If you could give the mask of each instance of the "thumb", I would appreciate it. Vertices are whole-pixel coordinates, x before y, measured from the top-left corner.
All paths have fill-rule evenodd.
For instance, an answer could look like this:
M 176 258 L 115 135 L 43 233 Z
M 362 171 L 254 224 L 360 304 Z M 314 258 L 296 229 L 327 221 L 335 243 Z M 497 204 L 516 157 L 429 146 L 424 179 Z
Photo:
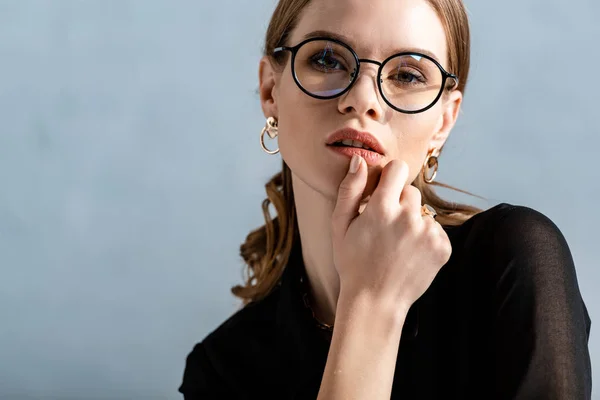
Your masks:
M 339 187 L 336 204 L 332 216 L 333 234 L 344 236 L 349 226 L 354 218 L 359 215 L 359 209 L 360 203 L 367 181 L 367 169 L 362 157 L 355 154 L 352 158 L 347 175 L 342 181 Z

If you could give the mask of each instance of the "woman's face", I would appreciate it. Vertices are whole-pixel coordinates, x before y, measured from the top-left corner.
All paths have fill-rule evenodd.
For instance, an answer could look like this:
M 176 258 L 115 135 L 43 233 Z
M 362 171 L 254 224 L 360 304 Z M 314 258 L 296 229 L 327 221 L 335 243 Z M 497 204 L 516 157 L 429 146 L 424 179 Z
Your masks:
M 279 123 L 278 145 L 282 157 L 292 171 L 294 183 L 305 185 L 332 200 L 336 198 L 339 185 L 347 171 L 350 157 L 334 150 L 327 142 L 332 133 L 347 127 L 372 134 L 382 146 L 384 155 L 369 164 L 369 180 L 364 196 L 370 195 L 375 187 L 382 168 L 393 159 L 403 159 L 409 166 L 411 182 L 416 178 L 429 151 L 441 148 L 454 124 L 461 101 L 461 94 L 457 91 L 446 94 L 429 110 L 416 114 L 403 114 L 389 107 L 380 96 L 376 80 L 378 65 L 361 62 L 359 77 L 350 90 L 340 97 L 327 100 L 314 99 L 301 91 L 294 81 L 291 71 L 291 57 L 287 57 L 284 70 L 273 69 L 265 56 L 260 65 L 260 88 L 262 105 L 265 116 L 275 116 Z M 330 32 L 341 37 L 356 53 L 360 59 L 367 58 L 381 62 L 393 54 L 403 51 L 426 51 L 432 54 L 447 71 L 447 42 L 443 26 L 438 16 L 425 0 L 313 0 L 302 12 L 287 45 L 294 46 L 316 31 Z

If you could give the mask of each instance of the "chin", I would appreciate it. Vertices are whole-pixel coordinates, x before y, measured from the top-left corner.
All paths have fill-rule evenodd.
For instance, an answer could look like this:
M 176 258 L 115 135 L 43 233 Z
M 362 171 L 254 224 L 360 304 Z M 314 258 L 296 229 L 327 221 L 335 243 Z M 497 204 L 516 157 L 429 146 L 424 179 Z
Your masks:
M 310 168 L 310 170 L 306 170 L 306 164 L 299 168 L 295 168 L 288 164 L 292 172 L 292 179 L 295 197 L 312 198 L 316 195 L 330 201 L 336 202 L 339 185 L 345 173 L 340 174 L 324 168 Z
M 300 196 L 307 196 L 311 197 L 316 194 L 325 199 L 332 202 L 336 202 L 340 184 L 347 174 L 349 165 L 349 160 L 339 157 L 332 157 L 328 150 L 324 158 L 317 149 L 313 149 L 312 153 L 312 157 L 302 157 L 298 152 L 291 148 L 289 149 L 281 142 L 279 147 L 285 147 L 281 150 L 282 156 L 287 155 L 284 160 L 292 172 L 294 190 L 300 192 Z M 377 185 L 381 171 L 383 167 L 370 165 L 368 168 L 368 179 L 363 196 L 365 198 L 371 195 Z

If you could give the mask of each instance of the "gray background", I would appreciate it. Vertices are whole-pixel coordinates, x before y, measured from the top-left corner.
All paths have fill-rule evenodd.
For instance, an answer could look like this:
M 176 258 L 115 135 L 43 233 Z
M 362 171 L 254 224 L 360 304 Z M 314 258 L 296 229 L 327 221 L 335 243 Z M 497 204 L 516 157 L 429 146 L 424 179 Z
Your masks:
M 242 279 L 238 247 L 249 231 L 263 222 L 260 208 L 266 180 L 280 168 L 280 156 L 269 157 L 260 150 L 258 135 L 264 123 L 257 96 L 257 69 L 263 35 L 275 1 L 237 0 L 128 0 L 0 0 L 0 399 L 176 399 L 185 359 L 192 347 L 236 309 L 238 304 L 228 289 Z M 464 200 L 486 208 L 503 201 L 537 208 L 555 221 L 568 240 L 576 263 L 581 289 L 594 322 L 600 322 L 600 296 L 596 290 L 599 213 L 595 208 L 600 194 L 597 176 L 599 139 L 598 112 L 600 49 L 600 3 L 594 0 L 548 1 L 532 0 L 468 1 L 473 33 L 472 74 L 460 120 L 441 159 L 439 179 L 488 198 L 487 203 L 444 191 L 451 199 Z M 600 349 L 594 324 L 590 346 L 595 367 Z

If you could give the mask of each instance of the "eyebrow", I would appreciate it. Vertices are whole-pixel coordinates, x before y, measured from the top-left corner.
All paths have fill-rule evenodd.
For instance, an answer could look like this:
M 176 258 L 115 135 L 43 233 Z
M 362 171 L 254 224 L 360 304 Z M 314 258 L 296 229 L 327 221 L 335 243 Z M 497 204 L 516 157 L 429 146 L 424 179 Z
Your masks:
M 332 32 L 324 30 L 316 30 L 304 35 L 303 39 L 308 39 L 318 37 L 324 37 L 332 39 L 341 41 L 349 45 L 354 48 L 352 40 L 348 37 L 342 34 Z M 423 54 L 428 56 L 432 58 L 441 64 L 441 62 L 435 54 L 428 50 L 422 48 L 410 47 L 404 47 L 395 49 L 392 54 L 402 53 L 407 52 L 414 52 Z

